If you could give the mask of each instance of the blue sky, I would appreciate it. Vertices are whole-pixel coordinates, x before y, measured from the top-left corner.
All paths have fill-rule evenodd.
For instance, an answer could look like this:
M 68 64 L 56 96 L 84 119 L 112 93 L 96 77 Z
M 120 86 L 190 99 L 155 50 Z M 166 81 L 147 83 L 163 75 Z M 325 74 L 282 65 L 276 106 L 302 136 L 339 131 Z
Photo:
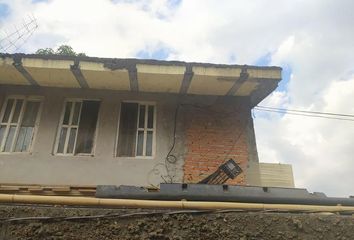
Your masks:
M 3 18 L 4 18 L 8 15 L 10 11 L 8 5 L 3 3 L 0 3 L 0 19 Z
M 151 52 L 146 50 L 142 50 L 138 52 L 135 56 L 135 57 L 145 59 L 149 59 L 166 60 L 172 51 L 167 48 L 158 48 L 160 49 L 154 50 Z

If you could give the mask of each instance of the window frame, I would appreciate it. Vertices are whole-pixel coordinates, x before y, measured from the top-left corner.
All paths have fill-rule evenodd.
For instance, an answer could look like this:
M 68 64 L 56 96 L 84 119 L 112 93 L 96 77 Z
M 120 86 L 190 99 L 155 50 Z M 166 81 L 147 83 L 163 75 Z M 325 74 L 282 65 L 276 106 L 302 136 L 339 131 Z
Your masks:
M 13 117 L 15 106 L 13 106 L 10 113 L 9 118 L 8 122 L 4 124 L 4 123 L 0 122 L 0 125 L 5 125 L 6 129 L 4 135 L 4 136 L 8 136 L 9 128 L 14 125 L 16 128 L 12 142 L 10 151 L 6 152 L 2 151 L 6 142 L 5 139 L 3 144 L 0 139 L 0 154 L 32 154 L 34 144 L 36 140 L 37 135 L 41 116 L 43 107 L 44 97 L 36 95 L 7 95 L 1 107 L 0 116 L 1 122 L 5 113 L 8 102 L 10 99 L 14 99 L 17 103 L 17 100 L 23 100 L 23 103 L 21 107 L 17 123 L 13 123 L 9 122 L 12 117 Z M 16 142 L 18 138 L 20 128 L 22 124 L 24 112 L 28 101 L 39 102 L 39 106 L 36 118 L 34 123 L 34 127 L 33 131 L 32 138 L 27 151 L 20 152 L 14 151 L 16 146 Z
M 92 151 L 91 153 L 75 153 L 78 133 L 79 125 L 80 127 L 81 116 L 81 112 L 84 100 L 85 101 L 98 101 L 102 104 L 102 99 L 88 98 L 65 98 L 63 104 L 58 126 L 56 134 L 55 142 L 53 150 L 53 155 L 58 156 L 66 156 L 64 157 L 73 156 L 94 156 L 95 154 L 96 142 L 98 133 L 98 129 L 100 118 L 101 104 L 98 111 L 97 122 L 95 128 L 95 133 L 93 138 Z M 79 102 L 81 103 L 80 110 L 78 118 L 78 123 L 76 126 L 77 131 L 76 133 L 74 146 L 73 151 L 73 153 L 59 153 L 57 152 L 58 150 L 61 130 L 63 126 L 69 129 L 73 128 L 71 124 L 63 124 L 63 122 L 65 115 L 65 111 L 67 102 Z M 65 142 L 64 149 L 67 149 L 68 139 L 70 134 L 67 134 Z M 72 120 L 73 112 L 75 111 L 71 111 L 69 117 L 70 121 Z
M 123 100 L 125 101 L 121 101 L 119 105 L 120 105 L 117 124 L 118 122 L 117 130 L 115 146 L 113 155 L 118 158 L 121 159 L 154 159 L 156 156 L 156 139 L 157 133 L 156 135 L 157 129 L 156 125 L 157 123 L 157 106 L 156 102 L 152 101 L 127 100 Z M 119 134 L 120 126 L 122 103 L 138 103 L 137 124 L 136 137 L 135 142 L 136 140 L 135 151 L 135 156 L 118 156 L 118 148 Z M 152 152 L 152 156 L 137 156 L 136 153 L 137 149 L 138 133 L 139 129 L 140 129 L 138 125 L 139 123 L 140 109 L 140 105 L 150 106 L 154 106 L 153 124 L 153 128 L 151 129 L 146 128 L 147 129 L 151 131 L 152 129 L 153 133 Z M 146 139 L 147 134 L 145 134 L 145 129 L 144 130 L 144 147 L 146 144 Z M 147 116 L 146 114 L 148 110 L 146 107 L 145 114 Z M 145 118 L 145 123 L 147 122 L 147 118 Z

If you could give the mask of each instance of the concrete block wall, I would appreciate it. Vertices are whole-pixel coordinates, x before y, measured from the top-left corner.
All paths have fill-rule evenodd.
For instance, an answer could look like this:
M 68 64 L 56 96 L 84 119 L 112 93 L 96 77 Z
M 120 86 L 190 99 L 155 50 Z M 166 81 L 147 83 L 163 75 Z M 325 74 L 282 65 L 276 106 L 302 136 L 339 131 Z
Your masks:
M 43 107 L 38 130 L 31 153 L 0 153 L 0 183 L 19 183 L 89 185 L 104 184 L 124 184 L 141 186 L 154 185 L 167 181 L 192 183 L 197 182 L 216 170 L 219 165 L 230 158 L 235 159 L 245 172 L 237 178 L 227 183 L 236 183 L 256 185 L 260 182 L 258 165 L 250 163 L 258 162 L 251 111 L 248 98 L 240 97 L 199 96 L 193 95 L 182 96 L 175 94 L 148 94 L 100 90 L 18 87 L 20 86 L 0 86 L 0 107 L 4 102 L 7 95 L 27 95 L 44 96 Z M 93 156 L 60 156 L 53 154 L 53 147 L 65 98 L 76 98 L 97 99 L 101 100 L 95 150 Z M 114 152 L 116 142 L 120 103 L 125 100 L 148 101 L 156 102 L 157 110 L 157 124 L 156 155 L 150 159 L 115 157 Z M 173 145 L 173 139 L 176 139 L 174 148 L 171 152 L 176 158 L 176 162 L 170 163 L 164 159 Z M 176 136 L 173 135 L 176 107 L 180 105 L 176 121 Z

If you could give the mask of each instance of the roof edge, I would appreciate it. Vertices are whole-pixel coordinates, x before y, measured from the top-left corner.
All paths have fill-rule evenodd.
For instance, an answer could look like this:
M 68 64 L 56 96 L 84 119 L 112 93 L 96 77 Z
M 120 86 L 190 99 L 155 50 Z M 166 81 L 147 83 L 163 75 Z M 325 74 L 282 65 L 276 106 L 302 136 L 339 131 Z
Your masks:
M 19 53 L 10 54 L 8 53 L 0 53 L 0 58 L 4 58 L 8 57 L 13 58 L 28 58 L 50 60 L 61 60 L 82 61 L 86 61 L 107 64 L 117 63 L 125 65 L 142 64 L 156 65 L 175 66 L 186 66 L 207 67 L 226 68 L 230 68 L 234 67 L 241 68 L 257 69 L 282 70 L 282 68 L 278 66 L 261 66 L 233 64 L 221 64 L 198 62 L 190 62 L 171 60 L 142 59 L 132 58 L 106 58 L 83 56 L 76 56 L 54 55 L 31 54 Z

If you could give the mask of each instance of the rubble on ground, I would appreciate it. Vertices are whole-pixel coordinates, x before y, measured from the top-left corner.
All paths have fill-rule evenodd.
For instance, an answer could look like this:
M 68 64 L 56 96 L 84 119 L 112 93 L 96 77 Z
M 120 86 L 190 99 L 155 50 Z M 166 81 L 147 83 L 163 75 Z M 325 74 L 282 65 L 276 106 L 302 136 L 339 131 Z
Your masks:
M 243 240 L 270 239 L 329 239 L 348 240 L 354 238 L 354 217 L 350 215 L 346 216 L 326 213 L 299 213 L 243 212 L 245 211 L 202 213 L 187 213 L 180 210 L 119 209 L 84 208 L 21 205 L 0 205 L 0 240 L 23 239 L 117 239 L 140 239 L 163 240 L 201 239 L 205 240 L 212 239 L 239 239 Z M 103 215 L 111 217 L 80 219 L 35 219 L 7 222 L 7 218 L 38 217 L 67 217 L 94 216 Z M 178 213 L 166 214 L 166 212 L 176 211 Z

